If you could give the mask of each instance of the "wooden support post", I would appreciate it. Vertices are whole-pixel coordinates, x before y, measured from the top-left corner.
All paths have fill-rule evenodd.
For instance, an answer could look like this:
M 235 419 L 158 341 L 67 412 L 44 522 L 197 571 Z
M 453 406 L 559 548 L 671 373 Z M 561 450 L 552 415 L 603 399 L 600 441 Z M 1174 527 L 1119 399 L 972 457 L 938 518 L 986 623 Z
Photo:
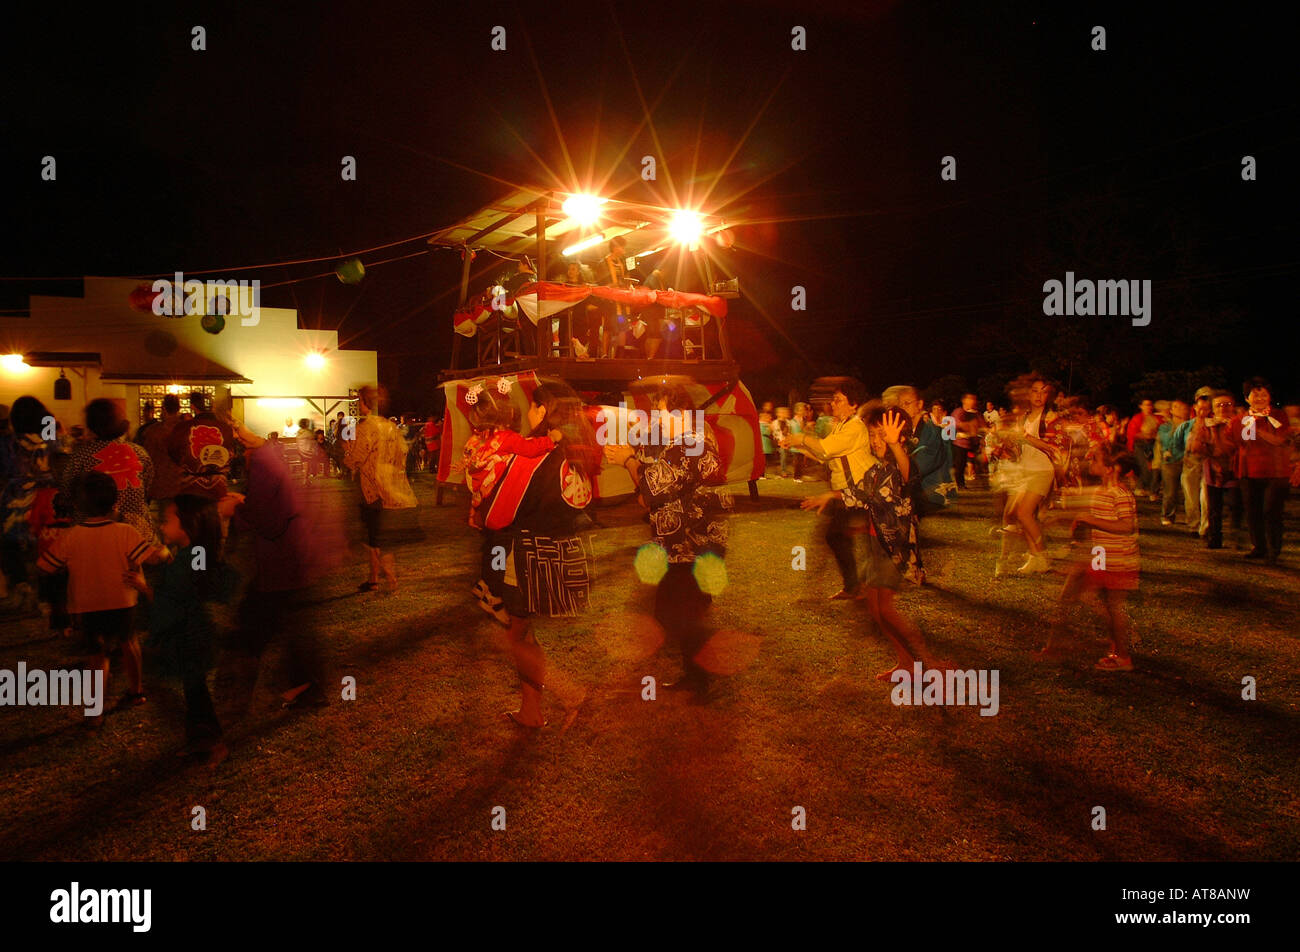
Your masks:
M 470 275 L 472 262 L 474 255 L 472 249 L 467 245 L 463 245 L 461 250 L 463 259 L 459 301 L 457 306 L 462 306 L 468 301 Z M 451 370 L 461 369 L 459 359 L 462 345 L 461 335 L 453 330 L 453 343 L 451 363 Z
M 550 203 L 550 192 L 538 201 L 536 208 L 536 281 L 545 281 L 547 276 L 547 251 L 546 226 Z M 551 319 L 543 316 L 538 319 L 536 330 L 536 354 L 539 359 L 549 357 L 551 352 Z M 521 308 L 520 321 L 526 320 Z M 542 304 L 539 300 L 539 311 Z
M 470 272 L 473 255 L 472 250 L 465 245 L 462 249 L 463 261 L 459 304 L 462 305 L 468 300 Z

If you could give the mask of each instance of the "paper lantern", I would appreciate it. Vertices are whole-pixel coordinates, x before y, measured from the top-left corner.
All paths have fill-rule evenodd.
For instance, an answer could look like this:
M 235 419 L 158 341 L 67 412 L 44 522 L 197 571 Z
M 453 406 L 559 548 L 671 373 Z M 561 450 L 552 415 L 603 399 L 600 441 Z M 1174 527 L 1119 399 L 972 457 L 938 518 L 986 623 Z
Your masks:
M 355 285 L 360 283 L 365 274 L 364 266 L 359 258 L 353 258 L 340 263 L 336 268 L 336 275 L 340 281 L 346 285 Z
M 152 313 L 154 299 L 160 295 L 153 291 L 151 282 L 142 283 L 132 290 L 128 296 L 129 303 L 132 308 L 143 312 Z

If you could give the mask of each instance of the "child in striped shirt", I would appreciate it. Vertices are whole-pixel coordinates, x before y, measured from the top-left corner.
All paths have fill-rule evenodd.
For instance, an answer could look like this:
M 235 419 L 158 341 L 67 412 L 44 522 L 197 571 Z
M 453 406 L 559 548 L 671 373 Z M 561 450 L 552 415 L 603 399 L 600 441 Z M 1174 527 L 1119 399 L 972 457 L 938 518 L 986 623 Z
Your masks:
M 87 518 L 60 535 L 40 557 L 37 564 L 40 571 L 52 574 L 65 569 L 68 573 L 68 611 L 79 616 L 83 630 L 95 653 L 95 665 L 102 670 L 106 684 L 109 672 L 109 656 L 120 644 L 129 690 L 120 704 L 130 707 L 144 702 L 140 646 L 134 631 L 133 616 L 138 591 L 128 577 L 137 575 L 142 564 L 163 561 L 167 555 L 128 523 L 112 521 L 119 494 L 114 479 L 105 473 L 90 471 L 81 478 L 77 491 L 77 508 Z M 99 727 L 103 715 L 97 715 L 91 723 Z
M 1060 597 L 1061 621 L 1069 613 L 1068 609 L 1089 592 L 1094 593 L 1106 618 L 1111 638 L 1111 651 L 1096 663 L 1095 668 L 1102 671 L 1132 671 L 1133 665 L 1130 648 L 1132 625 L 1126 606 L 1128 593 L 1138 588 L 1140 562 L 1139 557 L 1136 500 L 1125 480 L 1137 470 L 1136 459 L 1113 444 L 1103 443 L 1091 447 L 1086 459 L 1088 475 L 1101 480 L 1100 484 L 1066 492 L 1062 497 L 1062 514 L 1072 516 L 1071 537 L 1077 527 L 1087 527 L 1088 538 L 1070 571 Z M 1062 652 L 1057 621 L 1045 647 L 1034 656 L 1043 661 L 1059 658 Z M 1059 518 L 1054 512 L 1048 518 Z

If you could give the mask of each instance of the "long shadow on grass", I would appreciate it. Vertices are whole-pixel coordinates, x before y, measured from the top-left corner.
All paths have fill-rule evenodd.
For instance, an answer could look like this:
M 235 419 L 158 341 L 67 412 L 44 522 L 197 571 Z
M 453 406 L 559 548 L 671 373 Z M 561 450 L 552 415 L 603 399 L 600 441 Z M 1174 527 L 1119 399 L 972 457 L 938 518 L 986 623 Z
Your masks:
M 30 748 L 36 747 L 48 741 L 58 739 L 62 741 L 80 737 L 86 734 L 88 729 L 83 724 L 76 721 L 70 721 L 60 726 L 34 734 L 20 737 L 0 743 L 0 758 L 12 756 Z
M 430 788 L 428 800 L 413 804 L 402 813 L 403 821 L 397 825 L 374 830 L 366 846 L 355 853 L 359 858 L 380 857 L 399 861 L 425 859 L 444 841 L 465 837 L 465 831 L 482 826 L 492 806 L 505 799 L 498 794 L 503 787 L 526 782 L 536 761 L 526 755 L 540 742 L 550 739 L 546 733 L 523 732 L 495 751 L 484 751 L 469 768 L 474 778 L 454 789 Z M 470 714 L 454 725 L 444 726 L 445 732 L 456 738 L 483 736 L 483 726 L 477 719 L 478 714 Z
M 1195 825 L 1186 814 L 1175 813 L 1163 805 L 1091 773 L 1081 776 L 1080 765 L 1055 757 L 1005 745 L 992 752 L 942 736 L 937 739 L 944 760 L 961 778 L 959 787 L 972 812 L 990 817 L 999 825 L 1000 841 L 1014 843 L 1032 842 L 1042 837 L 1024 829 L 1025 820 L 1072 841 L 1085 857 L 1116 860 L 1154 859 L 1155 849 L 1179 860 L 1240 861 L 1257 857 L 1214 836 L 1194 833 Z M 1091 830 L 1093 806 L 1105 807 L 1109 831 Z M 1082 858 L 1035 855 L 1036 859 Z M 1105 763 L 1094 769 L 1105 771 Z
M 959 619 L 972 619 L 972 610 L 982 611 L 997 615 L 997 627 L 1004 630 L 1009 627 L 1005 620 L 1008 616 L 1027 627 L 1037 629 L 1041 627 L 1043 620 L 1042 612 L 1031 609 L 1024 609 L 989 599 L 974 598 L 959 589 L 945 586 L 934 582 L 928 582 L 920 591 L 923 596 L 927 594 L 938 600 L 942 600 L 954 604 L 952 610 Z M 1009 580 L 1008 585 L 1031 585 L 1036 584 L 1031 580 L 1017 580 Z M 1011 595 L 1015 591 L 1008 587 L 1007 594 Z
M 84 837 L 112 823 L 112 818 L 120 814 L 124 804 L 134 804 L 147 801 L 157 788 L 174 779 L 189 768 L 170 752 L 145 762 L 133 765 L 131 771 L 123 771 L 112 781 L 105 781 L 80 791 L 76 799 L 77 810 L 56 815 L 28 816 L 22 826 L 10 831 L 0 848 L 0 861 L 25 861 L 39 855 L 48 848 L 59 847 L 66 858 L 74 858 Z M 86 738 L 97 741 L 101 738 Z
M 1251 747 L 1292 766 L 1300 756 L 1300 716 L 1259 701 L 1244 701 L 1241 696 L 1241 685 L 1236 683 L 1231 690 L 1220 690 L 1205 684 L 1206 675 L 1204 670 L 1166 656 L 1139 656 L 1140 667 L 1132 673 L 1119 675 L 1099 673 L 1094 677 L 1082 679 L 1079 686 L 1100 697 L 1132 701 L 1147 708 L 1163 706 L 1170 710 L 1181 710 L 1192 704 L 1219 711 L 1228 716 L 1228 723 L 1251 741 Z

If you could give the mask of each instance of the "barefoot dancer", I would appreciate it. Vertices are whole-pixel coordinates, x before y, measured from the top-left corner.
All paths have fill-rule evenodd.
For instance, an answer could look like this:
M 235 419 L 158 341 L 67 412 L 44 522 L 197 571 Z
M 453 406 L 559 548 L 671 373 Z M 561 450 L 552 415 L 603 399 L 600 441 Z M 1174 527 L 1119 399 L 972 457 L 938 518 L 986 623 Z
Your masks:
M 898 410 L 874 406 L 867 411 L 866 421 L 871 457 L 862 476 L 843 491 L 844 505 L 866 511 L 868 518 L 867 551 L 861 563 L 861 583 L 872 618 L 891 643 L 896 653 L 896 666 L 878 675 L 878 680 L 889 680 L 895 669 L 911 672 L 913 663 L 918 660 L 927 667 L 945 667 L 948 663 L 934 659 L 920 631 L 897 607 L 895 597 L 905 575 L 918 576 L 916 521 L 913 517 L 911 496 L 904 490 L 912 463 L 901 443 L 907 422 Z M 827 504 L 830 494 L 805 501 L 804 508 Z
M 873 461 L 862 478 L 844 491 L 847 503 L 866 509 L 869 517 L 868 556 L 863 562 L 862 583 L 868 606 L 877 625 L 893 645 L 897 658 L 896 667 L 877 676 L 886 681 L 899 667 L 911 673 L 913 663 L 918 660 L 928 667 L 945 666 L 932 656 L 917 626 L 897 608 L 895 597 L 905 575 L 913 573 L 918 562 L 916 524 L 912 511 L 912 501 L 905 490 L 911 462 L 901 443 L 906 419 L 897 411 L 874 407 L 867 413 L 866 420 Z
M 1028 394 L 1029 405 L 1014 435 L 1020 446 L 1019 458 L 1021 481 L 1017 493 L 1009 500 L 1007 508 L 1007 530 L 1003 535 L 1001 555 L 995 570 L 996 575 L 1006 574 L 1009 568 L 1009 548 L 1013 534 L 1022 534 L 1029 549 L 1028 559 L 1015 571 L 1021 576 L 1044 573 L 1050 570 L 1042 530 L 1036 515 L 1039 506 L 1050 493 L 1055 477 L 1055 456 L 1058 451 L 1060 436 L 1056 415 L 1051 408 L 1056 388 L 1043 378 L 1031 378 Z
M 480 578 L 473 590 L 479 606 L 503 624 L 509 625 L 509 618 L 499 598 L 491 595 L 486 581 L 498 547 L 495 530 L 500 526 L 488 526 L 485 520 L 501 480 L 516 457 L 539 458 L 551 452 L 562 437 L 561 431 L 553 430 L 546 436 L 527 438 L 518 433 L 519 413 L 510 395 L 510 378 L 499 378 L 470 388 L 466 396 L 469 407 L 466 417 L 474 431 L 465 443 L 461 465 L 470 494 L 469 524 L 482 533 L 482 569 Z
M 834 556 L 842 578 L 842 588 L 829 598 L 836 600 L 859 598 L 858 568 L 855 562 L 853 539 L 856 513 L 845 506 L 839 494 L 847 482 L 859 479 L 870 457 L 867 435 L 857 410 L 866 401 L 866 390 L 860 382 L 851 378 L 841 378 L 836 384 L 830 403 L 830 409 L 835 421 L 831 432 L 824 438 L 818 438 L 806 428 L 797 433 L 791 432 L 784 441 L 782 448 L 801 448 L 814 459 L 828 463 L 832 493 L 826 495 L 830 502 L 802 508 L 816 508 L 819 515 L 828 511 L 825 539 Z
M 514 456 L 484 514 L 485 526 L 494 532 L 494 544 L 503 548 L 505 568 L 499 571 L 489 562 L 486 582 L 492 595 L 502 600 L 508 617 L 507 642 L 522 686 L 520 708 L 503 716 L 520 727 L 541 728 L 547 723 L 541 704 L 548 670 L 545 652 L 532 631 L 532 615 L 572 616 L 587 609 L 590 588 L 587 554 L 575 530 L 577 518 L 593 497 L 592 482 L 600 464 L 600 452 L 578 396 L 559 382 L 540 385 L 533 393 L 528 416 L 531 437 L 543 437 L 557 429 L 563 438 L 549 453 L 539 457 Z
M 1089 592 L 1095 592 L 1111 635 L 1111 651 L 1095 665 L 1099 671 L 1128 671 L 1133 669 L 1130 647 L 1132 624 L 1126 609 L 1127 594 L 1138 587 L 1139 561 L 1136 499 L 1123 480 L 1138 469 L 1136 459 L 1109 443 L 1092 447 L 1087 458 L 1089 474 L 1102 480 L 1101 485 L 1065 494 L 1062 515 L 1073 515 L 1075 526 L 1088 526 L 1091 532 L 1081 557 L 1073 565 L 1061 594 L 1059 614 L 1045 647 L 1034 656 L 1040 661 L 1060 658 L 1065 647 L 1062 631 L 1066 613 Z
M 652 540 L 663 552 L 668 565 L 656 588 L 654 614 L 666 635 L 681 651 L 683 678 L 663 686 L 669 690 L 689 691 L 697 704 L 709 701 L 711 674 L 697 661 L 701 651 L 714 633 L 708 617 L 713 595 L 707 580 L 702 587 L 699 570 L 709 559 L 724 560 L 727 537 L 726 513 L 734 506 L 730 495 L 716 484 L 725 470 L 715 437 L 696 408 L 689 391 L 683 384 L 665 383 L 652 396 L 664 449 L 656 458 L 625 444 L 605 446 L 605 461 L 625 467 L 649 511 Z
M 414 508 L 416 500 L 405 474 L 406 444 L 396 425 L 381 414 L 381 393 L 377 387 L 365 386 L 358 393 L 362 416 L 355 426 L 355 439 L 348 443 L 344 461 L 346 466 L 359 474 L 362 497 L 360 508 L 369 558 L 369 578 L 357 588 L 361 593 L 378 589 L 381 569 L 389 594 L 397 590 L 397 579 L 394 554 L 381 551 L 384 539 L 383 524 L 387 510 Z

